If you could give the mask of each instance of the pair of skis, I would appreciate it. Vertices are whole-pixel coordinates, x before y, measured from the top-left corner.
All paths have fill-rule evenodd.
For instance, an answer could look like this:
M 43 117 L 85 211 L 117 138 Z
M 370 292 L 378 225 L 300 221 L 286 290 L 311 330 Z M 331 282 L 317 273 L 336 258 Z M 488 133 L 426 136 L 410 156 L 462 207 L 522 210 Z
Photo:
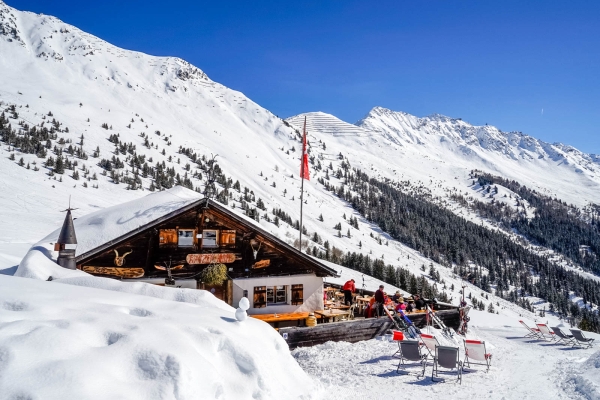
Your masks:
M 434 324 L 437 324 L 438 328 L 442 330 L 442 335 L 447 339 L 451 341 L 456 342 L 454 336 L 454 332 L 451 328 L 447 327 L 441 319 L 437 316 L 435 314 L 428 304 L 426 306 L 427 318 L 427 325 L 434 327 Z
M 384 306 L 385 313 L 386 313 L 396 328 L 396 329 L 407 333 L 410 338 L 416 339 L 419 337 L 420 331 L 417 327 L 415 327 L 412 321 L 400 310 L 397 311 L 395 316 L 392 316 L 389 310 Z M 398 315 L 401 315 L 401 319 L 394 318 Z

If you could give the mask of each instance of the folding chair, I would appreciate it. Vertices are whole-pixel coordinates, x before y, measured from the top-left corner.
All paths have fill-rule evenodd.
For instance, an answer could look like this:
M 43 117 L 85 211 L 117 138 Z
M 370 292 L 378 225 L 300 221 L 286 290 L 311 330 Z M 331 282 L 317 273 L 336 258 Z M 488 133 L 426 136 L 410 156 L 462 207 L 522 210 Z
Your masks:
M 491 365 L 492 354 L 486 352 L 485 341 L 473 340 L 464 340 L 465 350 L 465 359 L 464 363 L 470 368 L 470 364 L 485 365 L 486 367 L 486 373 L 488 372 Z M 481 361 L 479 362 L 475 362 L 471 360 Z
M 418 341 L 412 341 L 404 340 L 399 342 L 400 350 L 400 355 L 401 357 L 397 369 L 397 373 L 401 373 L 400 372 L 401 365 L 404 370 L 406 367 L 405 360 L 414 362 L 419 363 L 422 367 L 421 374 L 416 375 L 419 377 L 425 375 L 426 361 L 427 355 L 421 352 L 421 347 Z
M 572 336 L 574 335 L 568 335 L 562 332 L 562 330 L 558 327 L 552 327 L 552 329 L 556 335 L 557 339 L 557 342 L 562 342 L 567 345 L 571 345 L 572 346 L 576 344 L 576 339 Z
M 539 331 L 541 336 L 544 340 L 549 339 L 550 341 L 554 341 L 558 340 L 554 331 L 549 328 L 546 324 L 541 323 L 537 323 L 536 325 Z
M 436 346 L 435 351 L 434 363 L 433 367 L 432 376 L 432 381 L 436 382 L 435 377 L 438 377 L 440 367 L 452 370 L 456 369 L 458 377 L 457 379 L 460 384 L 462 384 L 462 378 L 463 364 L 459 358 L 459 347 L 440 346 Z
M 349 309 L 349 314 L 348 319 L 350 320 L 354 320 L 355 318 L 355 312 L 357 305 L 353 303 Z
M 425 346 L 428 352 L 428 359 L 430 356 L 433 360 L 435 354 L 435 350 L 436 346 L 440 346 L 440 344 L 437 339 L 434 335 L 421 333 L 420 336 L 421 340 Z
M 526 335 L 525 334 L 525 338 L 533 338 L 538 339 L 542 338 L 541 335 L 541 334 L 537 328 L 531 328 L 522 320 L 518 321 L 530 332 Z
M 399 358 L 401 358 L 401 351 L 400 342 L 404 340 L 404 333 L 401 331 L 394 331 L 396 330 L 392 331 L 392 341 L 394 341 L 398 342 L 398 350 L 391 356 L 395 358 L 398 354 Z
M 577 329 L 570 329 L 571 332 L 576 342 L 573 347 L 576 347 L 591 348 L 594 340 L 593 338 L 587 338 L 584 336 L 582 331 Z

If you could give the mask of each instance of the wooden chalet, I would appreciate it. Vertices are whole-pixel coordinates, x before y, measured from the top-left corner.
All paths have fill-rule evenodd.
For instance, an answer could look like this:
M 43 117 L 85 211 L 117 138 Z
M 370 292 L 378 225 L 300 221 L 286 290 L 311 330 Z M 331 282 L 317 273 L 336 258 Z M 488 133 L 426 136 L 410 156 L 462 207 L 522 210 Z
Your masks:
M 266 231 L 252 219 L 235 213 L 229 208 L 213 201 L 200 198 L 197 193 L 181 187 L 177 187 L 169 190 L 151 194 L 143 198 L 99 211 L 77 219 L 74 223 L 79 243 L 75 260 L 77 268 L 93 275 L 146 282 L 161 285 L 173 278 L 176 287 L 207 289 L 234 307 L 243 296 L 250 300 L 249 314 L 263 314 L 305 312 L 323 309 L 323 278 L 336 276 L 336 271 L 316 259 L 301 252 Z M 201 279 L 202 272 L 207 266 L 217 263 L 226 265 L 228 278 L 222 286 L 206 286 Z

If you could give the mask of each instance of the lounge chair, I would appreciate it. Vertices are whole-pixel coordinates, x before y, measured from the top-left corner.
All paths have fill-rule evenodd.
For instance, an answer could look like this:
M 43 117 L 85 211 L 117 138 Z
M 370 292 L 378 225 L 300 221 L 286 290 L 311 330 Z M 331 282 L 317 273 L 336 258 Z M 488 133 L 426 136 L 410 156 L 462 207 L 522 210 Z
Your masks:
M 571 332 L 576 342 L 573 347 L 576 347 L 591 348 L 594 340 L 593 338 L 586 338 L 581 330 L 575 329 L 570 329 Z
M 537 323 L 536 325 L 540 333 L 541 337 L 545 340 L 555 341 L 558 340 L 556 335 L 553 330 L 552 330 L 545 324 L 541 323 Z
M 401 358 L 401 351 L 400 342 L 404 340 L 404 333 L 405 332 L 393 330 L 395 331 L 392 331 L 392 341 L 398 342 L 398 350 L 391 356 Z
M 462 384 L 462 376 L 463 364 L 459 358 L 459 347 L 440 346 L 436 346 L 435 352 L 433 369 L 432 374 L 432 381 L 436 382 L 435 378 L 438 377 L 440 367 L 452 370 L 456 369 L 457 374 L 458 378 L 457 379 L 460 384 Z
M 525 334 L 525 338 L 529 338 L 542 339 L 541 333 L 540 333 L 539 329 L 535 328 L 531 328 L 522 320 L 518 321 L 530 332 L 526 335 Z
M 437 339 L 434 335 L 421 333 L 420 336 L 421 340 L 425 346 L 429 354 L 428 355 L 428 359 L 430 356 L 433 360 L 435 354 L 435 350 L 436 346 L 440 346 L 440 344 Z
M 491 354 L 486 351 L 485 342 L 477 340 L 464 340 L 465 350 L 465 359 L 464 363 L 470 368 L 470 364 L 485 365 L 486 367 L 486 373 L 488 372 L 491 365 L 492 354 Z
M 572 336 L 574 335 L 569 335 L 562 332 L 562 330 L 558 327 L 552 327 L 552 329 L 556 335 L 557 339 L 557 343 L 561 342 L 567 345 L 571 345 L 572 346 L 576 344 L 576 339 Z
M 424 376 L 425 372 L 427 355 L 421 352 L 421 346 L 418 341 L 408 340 L 404 340 L 399 342 L 400 350 L 400 360 L 397 369 L 397 373 L 400 373 L 400 368 L 405 369 L 406 367 L 405 361 L 409 361 L 420 364 L 422 368 L 422 372 L 416 376 Z

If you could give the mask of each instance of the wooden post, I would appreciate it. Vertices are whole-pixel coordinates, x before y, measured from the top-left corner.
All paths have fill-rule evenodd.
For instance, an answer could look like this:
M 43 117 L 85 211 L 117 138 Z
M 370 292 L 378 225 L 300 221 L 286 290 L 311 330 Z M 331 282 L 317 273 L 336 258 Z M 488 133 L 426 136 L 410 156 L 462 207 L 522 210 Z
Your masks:
M 233 303 L 233 281 L 232 279 L 228 279 L 226 282 L 226 301 L 228 305 L 234 306 Z

